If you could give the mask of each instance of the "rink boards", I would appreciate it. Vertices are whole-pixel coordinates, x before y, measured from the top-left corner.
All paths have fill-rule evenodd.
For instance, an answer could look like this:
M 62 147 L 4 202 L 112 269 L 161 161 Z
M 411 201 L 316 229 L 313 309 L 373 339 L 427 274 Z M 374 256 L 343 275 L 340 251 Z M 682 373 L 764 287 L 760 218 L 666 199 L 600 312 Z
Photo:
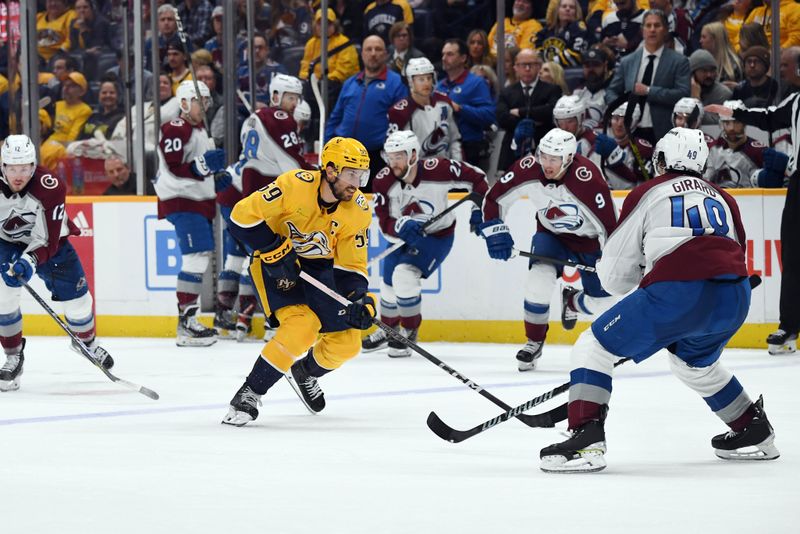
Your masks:
M 81 235 L 70 239 L 81 257 L 96 304 L 98 331 L 100 336 L 175 336 L 176 304 L 175 290 L 180 258 L 172 225 L 156 217 L 155 197 L 69 197 L 67 207 L 68 215 L 81 230 Z M 458 222 L 453 250 L 443 265 L 423 286 L 423 325 L 420 335 L 423 340 L 488 342 L 519 342 L 524 340 L 522 321 L 524 289 L 528 262 L 520 258 L 501 263 L 489 258 L 483 241 L 468 231 L 469 205 L 457 208 Z M 765 347 L 764 338 L 777 324 L 781 270 L 779 237 L 781 214 L 785 200 L 785 190 L 747 189 L 732 191 L 741 209 L 748 240 L 748 270 L 763 277 L 763 285 L 755 291 L 746 324 L 732 341 L 731 346 L 753 348 Z M 513 206 L 507 218 L 517 248 L 528 249 L 535 226 L 533 205 L 524 199 Z M 25 333 L 49 335 L 61 333 L 55 324 L 28 295 L 23 294 Z M 560 325 L 560 292 L 554 292 L 551 307 L 551 326 L 547 340 L 570 344 L 588 324 L 586 316 L 574 331 L 564 331 Z M 386 245 L 374 218 L 368 250 L 371 257 L 383 250 Z M 567 267 L 562 281 L 574 285 L 581 284 L 577 272 Z M 203 308 L 209 310 L 213 306 L 211 285 L 207 281 Z M 371 289 L 379 291 L 379 267 L 371 269 Z M 625 192 L 614 192 L 618 209 L 624 200 Z M 35 277 L 34 288 L 46 296 L 44 285 Z M 463 195 L 451 194 L 451 203 Z M 261 327 L 262 321 L 256 323 L 256 333 Z

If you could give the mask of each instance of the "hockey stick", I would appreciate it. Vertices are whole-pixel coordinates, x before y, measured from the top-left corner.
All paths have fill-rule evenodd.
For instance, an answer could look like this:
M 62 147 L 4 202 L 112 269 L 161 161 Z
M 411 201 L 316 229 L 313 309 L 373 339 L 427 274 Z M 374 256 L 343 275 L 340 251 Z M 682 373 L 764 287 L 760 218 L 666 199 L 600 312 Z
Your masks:
M 517 256 L 524 257 L 556 265 L 568 266 L 583 271 L 592 273 L 596 272 L 596 267 L 576 263 L 571 261 L 534 254 L 523 250 L 513 249 L 512 257 Z
M 435 412 L 431 412 L 427 420 L 428 427 L 440 438 L 453 443 L 457 443 L 476 435 L 505 421 L 512 417 L 548 400 L 553 397 L 569 390 L 570 383 L 567 382 L 504 413 L 477 426 L 467 430 L 458 430 L 451 427 L 442 421 Z M 552 427 L 557 423 L 566 419 L 568 415 L 568 403 L 565 403 L 549 411 L 539 414 L 528 415 L 528 420 L 538 427 Z M 762 281 L 759 275 L 749 275 L 750 290 L 757 288 Z M 614 368 L 628 361 L 628 357 L 615 362 Z
M 426 422 L 430 430 L 443 440 L 453 443 L 458 443 L 485 431 L 542 403 L 568 390 L 571 382 L 567 382 L 534 398 L 468 430 L 458 430 L 451 427 L 442 421 L 434 411 L 430 413 Z M 547 413 L 526 416 L 534 427 L 552 427 L 557 422 L 567 418 L 567 403 Z M 623 358 L 615 363 L 614 368 L 626 362 L 630 358 Z M 563 410 L 563 417 L 560 416 Z
M 197 97 L 198 102 L 200 106 L 203 123 L 208 137 L 211 138 L 207 115 L 206 114 L 205 103 L 200 92 L 199 86 L 187 41 L 187 37 L 184 31 L 183 25 L 177 9 L 173 10 L 175 18 L 179 40 L 181 41 L 188 64 Z M 190 107 L 191 109 L 191 103 L 189 103 Z
M 479 385 L 466 377 L 419 346 L 415 343 L 399 333 L 394 329 L 374 317 L 371 322 L 387 333 L 387 335 L 410 348 L 439 367 L 443 370 L 498 406 L 507 410 L 512 410 L 511 407 L 484 389 Z M 340 304 L 345 307 L 349 306 L 352 302 L 304 271 L 300 271 L 300 277 L 311 285 L 318 289 Z M 520 413 L 512 415 L 530 427 L 536 427 L 536 420 Z
M 76 345 L 82 355 L 98 368 L 112 381 L 120 384 L 127 388 L 140 393 L 153 400 L 158 400 L 159 396 L 156 392 L 148 388 L 117 377 L 104 368 L 93 356 L 81 339 L 77 337 L 45 301 L 29 286 L 27 282 L 20 280 L 22 284 L 31 295 L 59 325 L 69 336 Z
M 322 149 L 324 145 L 326 115 L 327 111 L 323 102 L 319 87 L 318 80 L 312 67 L 309 80 L 319 111 L 319 119 L 320 123 L 319 128 L 319 164 L 322 165 Z
M 422 225 L 423 235 L 427 235 L 423 231 L 465 202 L 470 200 L 478 206 L 482 200 L 482 196 L 475 192 L 470 192 L 469 194 L 460 199 L 437 215 L 429 219 Z M 386 249 L 368 261 L 368 267 L 370 267 L 382 260 L 403 246 L 406 242 L 399 241 Z
M 629 145 L 639 168 L 644 178 L 644 182 L 650 180 L 650 175 L 647 170 L 646 165 L 636 144 L 636 140 L 632 136 L 630 128 L 632 124 L 634 109 L 637 104 L 641 107 L 641 115 L 644 115 L 644 110 L 646 103 L 646 97 L 636 97 L 632 92 L 628 100 L 628 106 L 623 121 L 623 125 L 629 141 Z

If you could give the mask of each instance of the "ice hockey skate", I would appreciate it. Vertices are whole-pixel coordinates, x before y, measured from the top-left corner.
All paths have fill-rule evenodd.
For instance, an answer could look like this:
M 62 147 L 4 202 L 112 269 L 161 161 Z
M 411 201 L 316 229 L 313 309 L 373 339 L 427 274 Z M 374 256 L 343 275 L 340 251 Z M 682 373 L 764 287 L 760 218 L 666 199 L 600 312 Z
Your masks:
M 549 473 L 585 473 L 601 471 L 607 466 L 604 457 L 606 449 L 603 421 L 594 420 L 586 423 L 572 432 L 572 436 L 564 442 L 551 445 L 542 449 L 540 453 L 540 467 L 542 471 Z
M 86 344 L 86 346 L 92 354 L 94 359 L 103 366 L 104 369 L 109 370 L 113 367 L 115 362 L 107 350 L 97 344 L 96 338 Z M 71 349 L 80 354 L 81 351 L 77 343 L 73 340 L 71 344 Z
M 236 342 L 256 342 L 260 340 L 252 336 L 252 318 L 255 308 L 255 304 L 251 304 L 243 311 L 239 312 L 235 327 Z
M 561 314 L 561 321 L 562 325 L 565 330 L 572 330 L 576 326 L 578 314 L 577 310 L 570 304 L 574 296 L 579 293 L 579 290 L 569 286 L 567 286 L 562 289 Z
M 236 326 L 237 314 L 233 310 L 223 309 L 218 309 L 215 314 L 213 324 L 214 327 L 217 331 L 217 339 L 236 339 Z
M 312 414 L 316 414 L 322 411 L 325 407 L 325 403 L 324 394 L 319 385 L 317 377 L 311 376 L 308 371 L 305 364 L 305 358 L 294 363 L 286 375 L 288 381 L 306 407 Z
M 199 307 L 195 305 L 187 307 L 183 313 L 179 317 L 179 321 L 177 329 L 177 337 L 176 342 L 177 346 L 209 346 L 217 342 L 216 331 L 201 324 L 196 317 Z
M 769 460 L 776 459 L 781 455 L 774 444 L 775 433 L 763 409 L 763 397 L 759 396 L 758 400 L 753 404 L 755 415 L 750 423 L 740 432 L 731 431 L 712 437 L 712 444 L 718 457 L 727 460 Z
M 362 352 L 373 352 L 387 348 L 389 341 L 387 334 L 380 328 L 369 335 L 362 340 Z
M 20 378 L 23 372 L 24 356 L 23 352 L 25 344 L 25 339 L 23 337 L 19 352 L 15 354 L 7 354 L 5 363 L 0 370 L 0 392 L 17 391 L 20 386 Z
M 770 355 L 784 355 L 796 353 L 797 333 L 790 334 L 782 329 L 779 329 L 767 337 L 768 351 Z
M 391 358 L 395 358 L 410 357 L 412 351 L 408 346 L 392 338 L 388 340 L 388 356 Z M 400 334 L 408 339 L 415 344 L 418 336 L 418 329 L 408 329 L 401 327 L 399 331 Z
M 221 423 L 224 424 L 241 427 L 257 418 L 259 413 L 258 406 L 262 406 L 261 399 L 261 395 L 257 394 L 245 383 L 237 392 L 231 400 L 229 410 Z
M 519 350 L 516 356 L 518 363 L 518 370 L 521 372 L 532 370 L 536 368 L 538 361 L 542 354 L 543 342 L 532 341 L 528 340 L 523 348 Z

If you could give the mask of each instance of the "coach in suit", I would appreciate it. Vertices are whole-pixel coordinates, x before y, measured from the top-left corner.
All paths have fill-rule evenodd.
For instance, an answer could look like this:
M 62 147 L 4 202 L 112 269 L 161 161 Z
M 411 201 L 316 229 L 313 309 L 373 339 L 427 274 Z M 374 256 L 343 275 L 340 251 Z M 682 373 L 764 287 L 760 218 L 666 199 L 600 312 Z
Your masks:
M 562 94 L 560 87 L 538 79 L 539 71 L 542 65 L 542 59 L 532 49 L 522 49 L 516 56 L 514 67 L 518 82 L 503 89 L 499 97 L 496 109 L 497 122 L 505 131 L 498 168 L 504 170 L 528 151 L 532 139 L 535 146 L 546 133 L 554 127 L 552 114 L 554 106 Z M 511 143 L 516 140 L 517 150 L 512 150 Z
M 604 99 L 607 105 L 613 102 L 622 94 L 629 93 L 645 107 L 637 131 L 637 135 L 654 143 L 671 129 L 671 116 L 674 105 L 680 98 L 690 96 L 690 66 L 688 58 L 665 46 L 669 36 L 667 18 L 663 11 L 656 9 L 650 9 L 644 15 L 642 27 L 643 37 L 643 47 L 628 55 L 621 60 L 607 89 Z

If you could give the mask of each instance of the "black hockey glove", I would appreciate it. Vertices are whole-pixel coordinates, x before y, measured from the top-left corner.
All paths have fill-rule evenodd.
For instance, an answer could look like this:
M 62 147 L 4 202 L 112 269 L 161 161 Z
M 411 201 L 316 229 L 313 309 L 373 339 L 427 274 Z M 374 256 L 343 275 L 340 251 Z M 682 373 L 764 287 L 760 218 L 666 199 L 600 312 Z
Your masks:
M 359 299 L 347 306 L 346 311 L 345 322 L 350 326 L 362 330 L 369 329 L 373 323 L 373 319 L 376 315 L 376 302 L 375 297 L 372 293 L 367 293 Z

